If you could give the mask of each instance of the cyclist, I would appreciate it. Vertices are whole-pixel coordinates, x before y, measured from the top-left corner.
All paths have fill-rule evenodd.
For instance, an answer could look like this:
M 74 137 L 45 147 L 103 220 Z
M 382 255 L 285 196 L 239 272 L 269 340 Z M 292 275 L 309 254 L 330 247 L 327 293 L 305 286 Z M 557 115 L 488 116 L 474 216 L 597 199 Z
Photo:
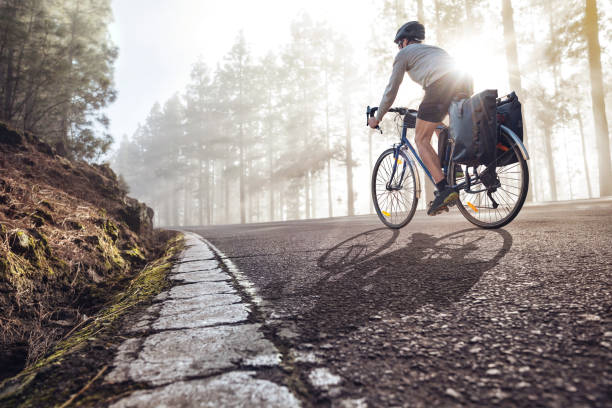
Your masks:
M 435 199 L 429 204 L 427 215 L 436 215 L 448 209 L 449 205 L 454 204 L 459 198 L 458 192 L 447 184 L 438 156 L 431 145 L 431 140 L 433 132 L 447 114 L 452 99 L 457 95 L 472 96 L 472 82 L 471 78 L 458 71 L 454 62 L 447 52 L 438 47 L 421 43 L 425 38 L 425 30 L 423 25 L 417 21 L 411 21 L 399 27 L 394 40 L 400 50 L 394 60 L 392 73 L 375 117 L 370 117 L 368 123 L 371 128 L 376 128 L 395 100 L 400 85 L 406 71 L 412 79 L 423 87 L 425 94 L 418 110 L 415 132 L 415 140 L 420 156 L 436 183 Z

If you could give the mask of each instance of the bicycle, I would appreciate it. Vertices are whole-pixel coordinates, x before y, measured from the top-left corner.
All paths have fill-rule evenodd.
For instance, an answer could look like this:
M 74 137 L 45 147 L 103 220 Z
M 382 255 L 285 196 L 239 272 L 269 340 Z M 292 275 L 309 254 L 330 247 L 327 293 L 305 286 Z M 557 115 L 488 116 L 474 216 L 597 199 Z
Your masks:
M 445 154 L 448 164 L 443 169 L 448 184 L 459 191 L 459 200 L 454 204 L 468 221 L 481 228 L 499 228 L 511 222 L 518 214 L 524 203 L 527 193 L 529 181 L 529 173 L 527 163 L 529 156 L 525 147 L 518 136 L 506 126 L 498 124 L 497 157 L 491 164 L 471 167 L 458 164 L 453 161 L 453 139 L 449 138 Z M 407 137 L 407 129 L 416 127 L 417 110 L 396 106 L 388 111 L 397 114 L 396 118 L 403 118 L 400 143 L 395 144 L 380 155 L 374 167 L 372 177 L 372 196 L 374 207 L 380 220 L 389 228 L 398 229 L 408 224 L 414 216 L 421 191 L 421 183 L 416 163 L 419 164 L 430 181 L 435 184 L 433 178 Z M 440 137 L 447 137 L 450 129 L 445 126 L 438 126 Z M 367 106 L 366 117 L 373 117 L 378 108 Z

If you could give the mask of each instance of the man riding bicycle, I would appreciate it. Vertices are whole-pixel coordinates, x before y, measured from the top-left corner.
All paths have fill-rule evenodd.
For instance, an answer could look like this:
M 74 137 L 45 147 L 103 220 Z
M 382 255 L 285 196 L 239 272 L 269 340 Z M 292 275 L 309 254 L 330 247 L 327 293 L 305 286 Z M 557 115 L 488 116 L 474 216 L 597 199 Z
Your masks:
M 459 196 L 457 191 L 448 185 L 437 154 L 431 145 L 431 139 L 434 131 L 448 113 L 448 109 L 453 98 L 458 95 L 471 96 L 472 92 L 472 80 L 458 71 L 453 60 L 447 52 L 441 48 L 421 43 L 425 38 L 425 30 L 423 25 L 416 21 L 411 21 L 400 27 L 396 34 L 394 41 L 400 50 L 394 60 L 392 73 L 375 117 L 369 118 L 368 123 L 371 128 L 376 128 L 395 100 L 400 85 L 406 71 L 412 80 L 420 84 L 426 92 L 418 110 L 415 132 L 415 141 L 420 156 L 436 183 L 435 199 L 430 203 L 427 214 L 436 215 L 447 209 L 458 200 Z

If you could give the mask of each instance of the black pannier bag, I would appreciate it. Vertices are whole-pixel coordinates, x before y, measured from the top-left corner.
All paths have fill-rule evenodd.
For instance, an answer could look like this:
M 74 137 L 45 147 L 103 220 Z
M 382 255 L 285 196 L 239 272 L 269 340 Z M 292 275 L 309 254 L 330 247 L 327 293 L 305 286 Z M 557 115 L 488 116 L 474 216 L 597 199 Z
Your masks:
M 449 108 L 450 126 L 451 137 L 454 141 L 453 158 L 455 163 L 471 166 L 488 165 L 496 159 L 497 127 L 496 110 L 497 90 L 486 90 L 466 99 L 456 99 L 452 101 Z
M 498 123 L 507 127 L 517 135 L 522 142 L 523 140 L 523 125 L 521 104 L 515 92 L 511 92 L 511 93 L 498 99 L 497 102 L 497 108 L 496 110 Z M 498 162 L 498 166 L 504 166 L 518 162 L 517 155 L 509 151 L 513 149 L 508 143 L 507 139 L 498 134 L 497 153 L 500 159 Z M 504 155 L 505 151 L 510 153 Z

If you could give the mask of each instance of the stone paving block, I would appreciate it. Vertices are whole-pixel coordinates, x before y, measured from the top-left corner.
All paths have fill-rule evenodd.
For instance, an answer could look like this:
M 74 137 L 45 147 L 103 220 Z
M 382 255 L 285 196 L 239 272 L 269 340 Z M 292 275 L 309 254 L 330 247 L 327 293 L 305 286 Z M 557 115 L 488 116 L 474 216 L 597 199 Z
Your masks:
M 181 254 L 181 257 L 200 257 L 203 259 L 213 259 L 215 256 L 214 252 L 205 244 L 201 240 L 196 241 L 191 241 L 190 240 L 191 244 L 185 248 Z
M 194 310 L 200 310 L 211 307 L 236 304 L 241 302 L 240 296 L 233 294 L 213 294 L 211 295 L 206 295 L 185 299 L 170 299 L 163 303 L 158 313 L 162 316 L 168 316 Z
M 181 273 L 199 271 L 203 271 L 219 269 L 219 263 L 215 260 L 202 260 L 198 261 L 193 261 L 181 263 L 176 264 L 172 269 L 170 273 Z
M 257 323 L 233 326 L 223 326 L 172 331 L 166 331 L 152 335 L 146 338 L 137 359 L 130 361 L 118 361 L 115 369 L 107 377 L 107 381 L 112 383 L 125 381 L 126 377 L 135 381 L 158 385 L 186 379 L 190 377 L 210 375 L 220 371 L 238 367 L 248 361 L 252 364 L 257 363 L 277 366 L 280 362 L 280 355 L 274 345 L 262 336 Z
M 155 298 L 161 300 L 166 298 L 177 299 L 184 299 L 191 298 L 203 295 L 229 293 L 237 293 L 227 282 L 200 282 L 191 284 L 176 286 L 170 290 L 167 297 L 164 292 Z
M 179 258 L 178 262 L 182 263 L 185 262 L 203 261 L 208 260 L 215 260 L 214 254 L 208 251 L 194 251 L 190 252 L 181 254 L 183 255 Z
M 105 377 L 105 382 L 117 383 L 129 380 L 129 365 L 133 360 L 137 358 L 139 348 L 142 342 L 142 340 L 138 338 L 130 338 L 123 342 L 119 347 L 113 363 L 116 368 Z
M 244 304 L 233 304 L 229 305 L 203 307 L 199 309 L 185 310 L 174 307 L 164 308 L 159 318 L 151 327 L 155 330 L 168 330 L 184 328 L 192 328 L 234 323 L 246 322 L 249 312 L 248 307 Z
M 236 371 L 213 377 L 208 379 L 178 382 L 153 390 L 146 390 L 138 391 L 112 405 L 111 408 L 141 407 L 143 408 L 172 407 L 250 407 L 291 408 L 300 406 L 300 402 L 286 388 L 266 380 L 254 378 L 255 372 Z
M 206 282 L 221 281 L 229 281 L 230 277 L 225 273 L 221 271 L 214 271 L 204 271 L 181 273 L 172 274 L 168 277 L 172 280 L 179 281 L 186 283 Z

